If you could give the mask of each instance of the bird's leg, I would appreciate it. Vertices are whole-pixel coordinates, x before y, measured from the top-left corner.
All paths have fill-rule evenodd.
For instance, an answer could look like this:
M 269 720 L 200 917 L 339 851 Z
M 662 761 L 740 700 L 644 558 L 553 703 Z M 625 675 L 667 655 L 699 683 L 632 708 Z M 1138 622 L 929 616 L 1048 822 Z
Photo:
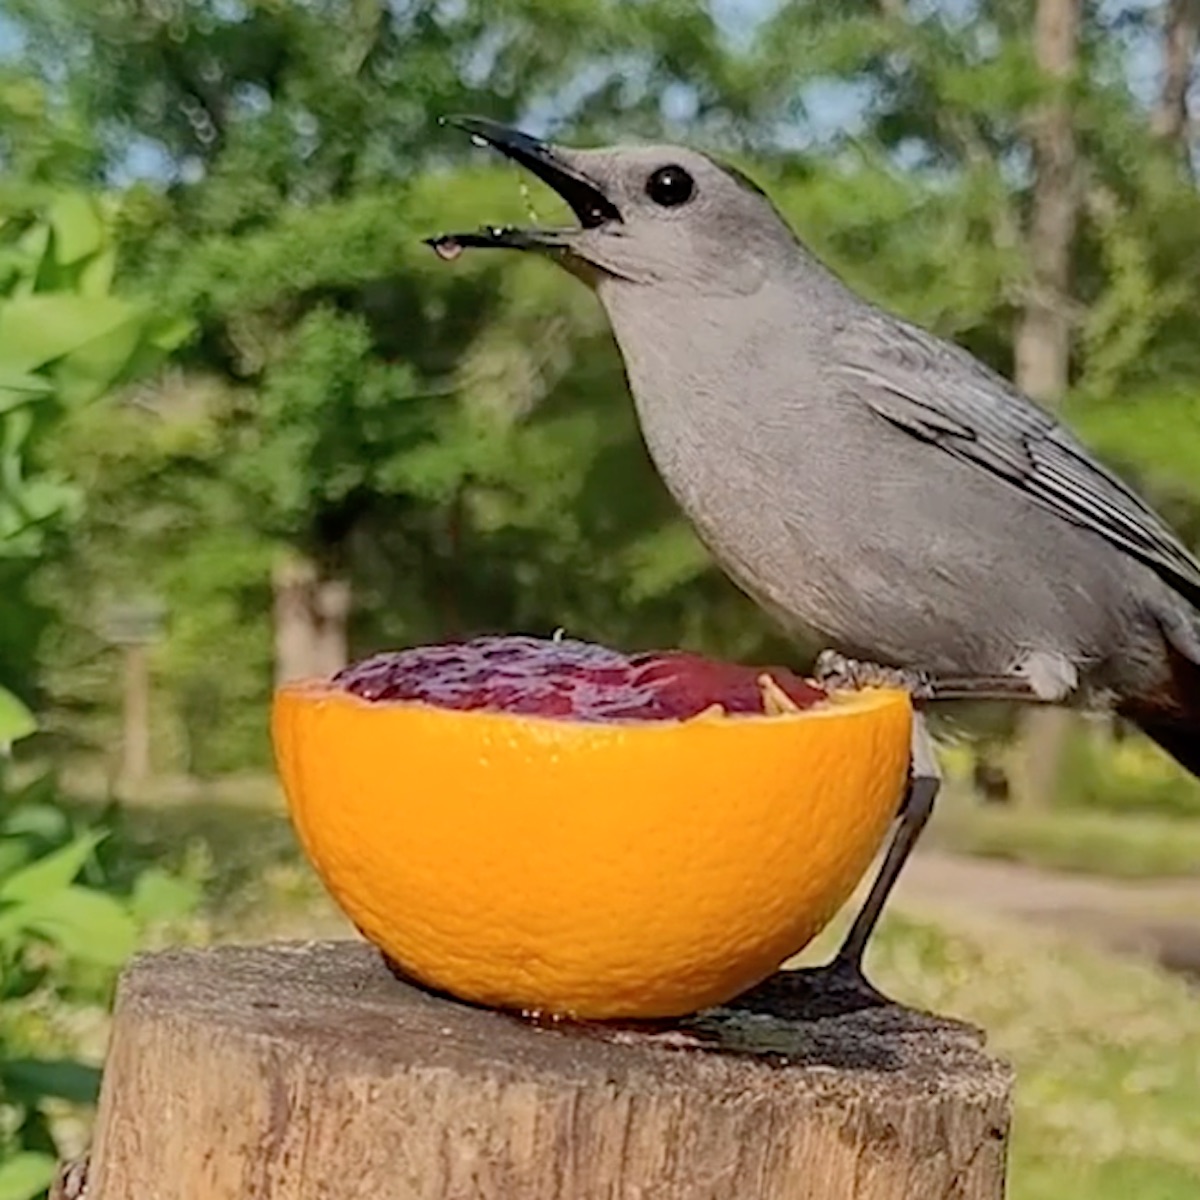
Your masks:
M 928 821 L 941 785 L 941 775 L 934 746 L 923 714 L 917 711 L 914 715 L 909 783 L 896 828 L 879 872 L 864 903 L 836 955 L 826 969 L 845 987 L 858 990 L 879 1000 L 884 999 L 866 979 L 863 970 L 865 950 L 902 870 Z
M 845 1009 L 887 1003 L 887 999 L 864 978 L 863 963 L 865 951 L 901 872 L 928 821 L 941 785 L 941 775 L 934 746 L 923 711 L 914 711 L 908 787 L 884 861 L 865 902 L 834 958 L 825 966 L 804 973 L 845 1001 Z M 818 657 L 814 673 L 818 682 L 828 690 L 886 687 L 904 689 L 917 702 L 981 699 L 1027 701 L 1039 699 L 1028 681 L 1018 676 L 992 677 L 935 678 L 919 671 L 895 668 L 851 660 L 833 651 L 825 651 Z
M 941 774 L 924 715 L 919 711 L 914 712 L 908 789 L 900 809 L 898 822 L 877 878 L 835 957 L 824 967 L 814 969 L 808 974 L 849 999 L 849 1008 L 887 1003 L 887 999 L 865 979 L 863 964 L 864 952 L 901 872 L 929 818 L 941 784 Z M 933 695 L 933 686 L 923 674 L 853 662 L 829 651 L 819 657 L 815 675 L 827 688 L 877 686 L 902 687 L 919 700 Z

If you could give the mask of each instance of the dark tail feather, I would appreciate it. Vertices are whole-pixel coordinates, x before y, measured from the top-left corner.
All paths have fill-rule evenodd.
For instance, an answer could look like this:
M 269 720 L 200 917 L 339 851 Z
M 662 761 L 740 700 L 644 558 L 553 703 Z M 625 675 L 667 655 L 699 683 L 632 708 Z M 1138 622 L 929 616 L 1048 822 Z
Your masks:
M 1168 643 L 1168 656 L 1171 672 L 1169 681 L 1157 694 L 1129 699 L 1118 706 L 1118 712 L 1131 721 L 1196 777 L 1200 779 L 1200 665 Z
M 1200 779 L 1200 709 L 1189 719 L 1186 714 L 1176 717 L 1163 714 L 1137 716 L 1132 711 L 1129 715 L 1139 728 L 1196 777 Z

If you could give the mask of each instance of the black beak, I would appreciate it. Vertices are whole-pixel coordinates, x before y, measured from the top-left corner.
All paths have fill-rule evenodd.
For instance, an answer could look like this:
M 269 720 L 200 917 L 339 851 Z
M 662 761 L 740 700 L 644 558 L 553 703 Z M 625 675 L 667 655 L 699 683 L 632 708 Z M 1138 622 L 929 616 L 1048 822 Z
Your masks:
M 454 116 L 441 119 L 443 123 L 453 125 L 471 135 L 473 141 L 491 146 L 541 179 L 562 197 L 573 211 L 584 229 L 596 228 L 608 222 L 621 222 L 620 213 L 596 183 L 558 157 L 549 146 L 530 135 L 483 118 L 466 116 Z M 509 227 L 488 227 L 472 233 L 442 235 L 426 240 L 434 249 L 450 258 L 461 247 L 484 247 L 521 249 L 546 248 L 559 244 L 563 231 L 520 230 Z

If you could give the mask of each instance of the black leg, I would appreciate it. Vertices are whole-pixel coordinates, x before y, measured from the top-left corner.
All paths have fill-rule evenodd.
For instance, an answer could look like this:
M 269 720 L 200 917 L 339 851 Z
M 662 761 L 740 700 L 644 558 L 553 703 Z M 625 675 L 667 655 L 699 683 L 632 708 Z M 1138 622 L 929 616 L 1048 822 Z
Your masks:
M 881 869 L 865 902 L 834 959 L 827 966 L 806 972 L 814 985 L 829 991 L 831 1004 L 841 1011 L 888 1002 L 865 978 L 863 967 L 864 954 L 892 891 L 931 814 L 941 783 L 941 775 L 922 711 L 915 712 L 909 788 Z M 820 683 L 830 688 L 892 687 L 906 689 L 917 703 L 957 700 L 992 700 L 1029 701 L 1038 699 L 1027 680 L 1019 677 L 960 677 L 931 676 L 923 671 L 889 667 L 851 659 L 829 649 L 818 657 L 814 673 Z
M 941 785 L 941 776 L 922 714 L 916 714 L 914 725 L 912 773 L 908 791 L 894 835 L 879 873 L 863 906 L 855 920 L 834 960 L 845 970 L 861 976 L 865 951 L 888 899 L 901 872 L 928 821 Z
M 846 1010 L 889 1002 L 864 978 L 863 963 L 865 951 L 898 878 L 928 820 L 941 784 L 941 775 L 923 714 L 914 714 L 911 772 L 909 788 L 882 866 L 863 905 L 836 955 L 828 965 L 808 972 L 835 992 L 844 993 L 847 999 Z

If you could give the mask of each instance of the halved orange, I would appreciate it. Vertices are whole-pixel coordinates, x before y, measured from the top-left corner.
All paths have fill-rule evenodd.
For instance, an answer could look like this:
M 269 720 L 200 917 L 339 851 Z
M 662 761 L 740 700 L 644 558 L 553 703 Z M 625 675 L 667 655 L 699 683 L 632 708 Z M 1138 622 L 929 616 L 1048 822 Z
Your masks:
M 648 1018 L 680 1015 L 729 1000 L 767 976 L 818 933 L 849 895 L 880 846 L 905 786 L 912 713 L 905 693 L 880 690 L 833 695 L 812 708 L 775 716 L 702 713 L 689 719 L 588 722 L 495 711 L 457 711 L 415 700 L 366 700 L 333 682 L 285 685 L 274 699 L 273 730 L 280 773 L 302 846 L 331 894 L 363 934 L 411 977 L 456 996 L 487 1005 L 595 1018 Z

